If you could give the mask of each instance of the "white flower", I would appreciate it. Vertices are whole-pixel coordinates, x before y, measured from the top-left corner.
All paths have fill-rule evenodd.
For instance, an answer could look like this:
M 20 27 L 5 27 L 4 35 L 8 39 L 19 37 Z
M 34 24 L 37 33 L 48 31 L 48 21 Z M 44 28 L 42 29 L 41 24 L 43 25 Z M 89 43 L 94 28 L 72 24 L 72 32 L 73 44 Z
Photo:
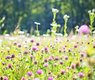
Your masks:
M 62 37 L 64 35 L 60 33 L 57 33 L 54 35 Z
M 80 27 L 78 26 L 74 27 L 77 29 Z
M 56 23 L 53 23 L 49 25 L 52 25 L 50 26 L 61 27 L 61 25 Z
M 91 10 L 89 10 L 88 12 L 90 15 L 91 11 Z
M 43 34 L 44 37 L 48 37 L 50 35 L 47 34 Z
M 52 12 L 54 13 L 58 13 L 60 11 L 58 9 L 52 8 Z
M 95 30 L 94 29 L 93 34 L 95 34 Z
M 66 13 L 63 17 L 63 18 L 67 20 L 69 17 Z
M 79 31 L 79 26 L 77 26 L 75 27 L 76 31 Z
M 91 9 L 93 10 L 89 10 L 88 12 L 90 15 L 94 15 L 95 11 L 95 9 Z
M 92 9 L 92 12 L 95 13 L 95 9 Z
M 5 15 L 2 19 L 3 22 L 5 19 Z
M 10 35 L 9 34 L 5 34 L 5 37 L 9 37 Z
M 33 22 L 35 23 L 34 24 L 39 25 L 41 24 L 37 22 Z

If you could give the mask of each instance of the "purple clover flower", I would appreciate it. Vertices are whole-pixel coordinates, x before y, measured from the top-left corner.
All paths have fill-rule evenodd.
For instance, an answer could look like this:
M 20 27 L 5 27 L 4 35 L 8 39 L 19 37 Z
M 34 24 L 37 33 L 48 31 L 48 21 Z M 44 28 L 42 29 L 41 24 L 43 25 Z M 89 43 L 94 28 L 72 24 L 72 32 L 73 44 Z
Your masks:
M 86 25 L 82 25 L 79 29 L 79 31 L 78 29 L 79 34 L 90 34 L 90 30 L 88 26 Z
M 33 46 L 32 49 L 32 51 L 38 51 L 38 48 L 35 46 Z
M 58 62 L 62 65 L 63 63 L 63 61 Z
M 5 76 L 4 75 L 3 80 L 9 80 L 7 76 Z
M 37 42 L 36 45 L 37 46 L 39 46 L 41 44 Z
M 74 69 L 75 69 L 76 65 L 75 64 L 71 64 L 71 68 Z
M 12 53 L 11 58 L 15 58 L 15 55 L 13 54 Z
M 24 51 L 24 54 L 28 54 L 28 51 Z
M 54 80 L 53 77 L 48 77 L 48 80 Z
M 12 64 L 8 64 L 8 68 L 12 68 Z
M 32 43 L 35 41 L 33 39 L 29 41 Z
M 5 59 L 10 59 L 12 57 L 9 55 L 5 57 L 7 58 Z
M 21 44 L 16 45 L 20 48 L 21 48 Z
M 27 75 L 30 76 L 32 76 L 32 72 L 30 71 L 28 71 Z
M 55 57 L 56 62 L 58 59 L 59 61 L 59 57 Z
M 81 72 L 79 72 L 78 75 L 80 78 L 84 77 L 84 74 Z
M 51 55 L 48 59 L 49 61 L 53 60 L 53 57 Z
M 45 62 L 44 67 L 48 67 L 48 63 L 46 63 Z
M 22 77 L 21 80 L 26 80 L 26 78 L 24 77 Z
M 43 72 L 40 68 L 38 71 L 37 69 L 37 74 L 41 75 Z
M 49 52 L 48 47 L 45 47 L 44 50 L 45 52 Z
M 65 60 L 68 60 L 68 56 L 65 56 Z
M 62 75 L 65 74 L 66 71 L 65 70 L 61 70 L 61 73 Z
M 44 62 L 48 62 L 48 59 L 44 59 Z
M 15 42 L 12 44 L 17 45 L 17 43 Z

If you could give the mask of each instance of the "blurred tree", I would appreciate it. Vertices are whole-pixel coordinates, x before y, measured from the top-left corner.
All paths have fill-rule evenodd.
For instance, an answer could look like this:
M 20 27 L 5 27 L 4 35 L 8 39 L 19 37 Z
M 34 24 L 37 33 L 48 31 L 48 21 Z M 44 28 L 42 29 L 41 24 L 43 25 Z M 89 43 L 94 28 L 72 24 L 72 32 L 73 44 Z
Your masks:
M 59 9 L 60 12 L 57 15 L 57 20 L 56 18 L 57 23 L 61 24 L 63 27 L 64 22 L 63 19 L 63 15 L 66 14 L 70 15 L 70 18 L 68 26 L 69 26 L 68 30 L 70 30 L 77 25 L 83 24 L 85 23 L 89 23 L 88 10 L 95 8 L 95 0 L 0 0 L 0 17 L 1 19 L 4 15 L 6 18 L 4 22 L 4 26 L 2 30 L 4 33 L 4 30 L 7 30 L 9 34 L 10 33 L 13 32 L 15 29 L 19 19 L 19 17 L 22 17 L 22 20 L 20 25 L 20 29 L 23 30 L 27 30 L 30 34 L 31 28 L 35 30 L 35 27 L 34 22 L 37 21 L 35 22 L 40 22 L 41 24 L 40 29 L 41 33 L 45 33 L 48 28 L 49 30 L 51 26 L 50 25 L 52 22 L 52 18 L 53 16 L 51 10 L 52 8 L 56 8 Z

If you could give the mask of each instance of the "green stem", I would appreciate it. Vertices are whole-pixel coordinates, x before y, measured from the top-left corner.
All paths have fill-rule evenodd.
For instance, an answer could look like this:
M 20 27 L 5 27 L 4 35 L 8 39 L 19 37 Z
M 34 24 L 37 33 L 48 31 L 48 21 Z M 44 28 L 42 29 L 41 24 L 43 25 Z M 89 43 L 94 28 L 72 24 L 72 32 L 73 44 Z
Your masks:
M 38 25 L 36 25 L 36 28 L 38 32 Z
M 64 29 L 63 27 L 64 31 L 64 35 L 67 35 L 67 20 L 65 20 Z

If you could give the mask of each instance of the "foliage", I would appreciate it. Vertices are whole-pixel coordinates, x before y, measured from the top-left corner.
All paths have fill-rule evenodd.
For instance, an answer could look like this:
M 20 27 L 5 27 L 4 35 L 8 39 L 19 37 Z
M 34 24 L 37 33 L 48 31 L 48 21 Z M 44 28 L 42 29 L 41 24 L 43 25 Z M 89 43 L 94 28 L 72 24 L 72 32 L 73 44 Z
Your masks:
M 40 29 L 42 35 L 42 33 L 46 33 L 44 32 L 51 27 L 50 25 L 52 22 L 52 15 L 51 10 L 52 8 L 56 8 L 61 11 L 57 14 L 61 14 L 60 15 L 56 17 L 56 20 L 59 25 L 59 23 L 63 26 L 62 18 L 63 14 L 68 14 L 71 18 L 68 22 L 69 27 L 68 30 L 72 30 L 70 29 L 74 27 L 74 26 L 82 24 L 87 22 L 88 24 L 89 22 L 87 11 L 95 7 L 94 4 L 95 4 L 95 0 L 63 0 L 65 1 L 61 0 L 47 0 L 49 1 L 45 0 L 0 0 L 0 13 L 1 19 L 4 15 L 6 18 L 4 22 L 5 26 L 1 29 L 2 33 L 3 33 L 6 29 L 8 33 L 10 33 L 14 31 L 19 20 L 19 17 L 22 17 L 22 20 L 20 24 L 20 29 L 24 31 L 25 30 L 27 30 L 30 34 L 31 29 L 34 29 L 35 31 L 34 22 L 36 21 L 41 23 L 41 27 L 39 27 L 39 31 Z
M 95 29 L 93 27 L 93 25 L 95 17 L 95 9 L 91 10 L 88 11 L 90 20 L 90 26 L 91 30 Z

